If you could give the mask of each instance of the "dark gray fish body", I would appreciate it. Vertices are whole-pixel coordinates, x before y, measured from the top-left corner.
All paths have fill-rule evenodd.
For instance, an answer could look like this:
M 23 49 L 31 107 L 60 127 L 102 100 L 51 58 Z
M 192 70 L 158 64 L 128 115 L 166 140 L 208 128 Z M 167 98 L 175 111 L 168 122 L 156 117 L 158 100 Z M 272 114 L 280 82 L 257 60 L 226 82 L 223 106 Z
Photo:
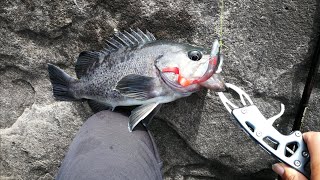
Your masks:
M 101 51 L 83 51 L 79 56 L 75 68 L 78 79 L 72 78 L 56 66 L 49 64 L 48 69 L 51 81 L 53 85 L 53 92 L 56 99 L 61 100 L 73 100 L 88 99 L 90 106 L 94 109 L 105 109 L 107 106 L 113 109 L 118 106 L 143 105 L 133 110 L 130 117 L 129 128 L 130 132 L 140 121 L 148 116 L 159 104 L 170 102 L 182 97 L 188 96 L 192 93 L 200 89 L 201 85 L 197 84 L 192 85 L 192 89 L 182 91 L 178 91 L 165 81 L 161 75 L 161 69 L 168 67 L 179 67 L 181 72 L 185 77 L 202 76 L 205 72 L 207 60 L 203 60 L 197 56 L 209 54 L 204 48 L 197 47 L 189 45 L 164 41 L 157 41 L 152 34 L 148 32 L 145 34 L 138 29 L 138 32 L 134 31 L 116 34 L 115 37 L 107 41 L 107 47 Z M 209 82 L 217 88 L 211 88 L 220 91 L 224 86 L 219 76 L 211 78 Z M 177 79 L 176 74 L 168 73 L 165 79 L 175 82 Z M 190 53 L 195 51 L 202 53 L 195 56 L 190 57 Z M 200 62 L 195 62 L 194 57 Z
M 161 57 L 166 53 L 170 52 L 180 44 L 172 44 L 161 41 L 154 41 L 139 47 L 130 48 L 105 54 L 107 53 L 98 52 L 101 62 L 96 62 L 94 66 L 88 71 L 86 75 L 81 77 L 79 81 L 71 85 L 71 90 L 76 98 L 80 99 L 82 98 L 91 99 L 108 104 L 111 107 L 121 106 L 140 105 L 154 101 L 158 101 L 160 103 L 164 103 L 169 102 L 181 97 L 192 94 L 191 92 L 182 94 L 173 90 L 159 77 L 159 73 L 155 66 L 155 61 L 162 58 Z M 149 94 L 138 94 L 135 97 L 131 98 L 134 94 L 128 96 L 120 93 L 116 88 L 117 84 L 125 77 L 132 74 L 155 78 L 152 81 L 152 85 L 149 90 L 144 92 Z M 140 81 L 144 81 L 143 77 Z

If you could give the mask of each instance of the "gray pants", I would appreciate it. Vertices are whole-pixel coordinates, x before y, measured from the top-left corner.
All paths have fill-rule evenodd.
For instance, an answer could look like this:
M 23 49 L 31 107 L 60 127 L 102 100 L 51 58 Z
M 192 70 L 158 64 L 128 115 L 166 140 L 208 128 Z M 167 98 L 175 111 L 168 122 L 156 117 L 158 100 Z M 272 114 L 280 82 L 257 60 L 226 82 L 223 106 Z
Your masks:
M 150 133 L 142 126 L 139 124 L 131 134 L 128 130 L 128 118 L 120 114 L 108 111 L 101 111 L 88 119 L 83 125 L 72 142 L 59 170 L 56 179 L 80 180 L 121 179 L 151 180 L 156 179 L 162 179 L 161 170 L 160 171 L 162 163 L 157 152 L 156 146 Z

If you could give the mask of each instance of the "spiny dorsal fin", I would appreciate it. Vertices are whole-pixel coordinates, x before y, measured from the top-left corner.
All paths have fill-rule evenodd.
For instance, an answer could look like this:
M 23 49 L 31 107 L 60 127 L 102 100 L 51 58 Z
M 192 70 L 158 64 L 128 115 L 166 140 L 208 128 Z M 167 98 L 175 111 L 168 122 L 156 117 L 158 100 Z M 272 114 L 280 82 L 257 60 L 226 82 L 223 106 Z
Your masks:
M 105 54 L 100 52 L 88 51 L 84 51 L 80 53 L 76 63 L 75 68 L 76 74 L 79 80 L 82 76 L 83 76 L 87 74 L 88 71 L 90 71 L 90 68 L 93 68 L 104 60 Z
M 139 46 L 145 44 L 149 42 L 155 41 L 156 39 L 153 34 L 148 31 L 145 32 L 147 33 L 142 32 L 139 28 L 136 31 L 131 29 L 130 28 L 130 32 L 126 31 L 122 32 L 118 32 L 113 35 L 113 37 L 112 37 L 107 40 L 106 41 L 106 45 L 104 49 L 102 51 L 103 53 L 108 54 L 111 52 L 116 51 L 122 48 L 126 48 Z
M 92 68 L 98 65 L 103 61 L 105 57 L 111 53 L 123 48 L 127 48 L 140 46 L 149 42 L 155 41 L 156 39 L 153 34 L 148 31 L 145 32 L 147 33 L 142 32 L 139 28 L 137 31 L 130 29 L 130 32 L 125 31 L 123 32 L 118 32 L 113 35 L 113 37 L 109 38 L 106 42 L 105 48 L 99 52 L 89 51 L 87 51 L 81 52 L 78 58 L 75 66 L 75 70 L 78 78 L 80 79 L 83 75 L 86 75 L 88 71 Z

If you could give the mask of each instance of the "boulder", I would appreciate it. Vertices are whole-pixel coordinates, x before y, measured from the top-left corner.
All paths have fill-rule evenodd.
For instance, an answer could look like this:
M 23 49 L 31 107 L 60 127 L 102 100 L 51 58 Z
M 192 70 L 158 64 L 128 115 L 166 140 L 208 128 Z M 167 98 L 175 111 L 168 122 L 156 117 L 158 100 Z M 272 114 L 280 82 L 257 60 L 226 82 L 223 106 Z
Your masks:
M 86 50 L 99 50 L 103 48 L 104 40 L 116 30 L 125 30 L 132 28 L 148 29 L 159 39 L 195 44 L 209 48 L 215 38 L 221 37 L 224 43 L 222 51 L 225 56 L 223 71 L 225 81 L 237 85 L 247 92 L 264 115 L 268 118 L 280 112 L 280 103 L 286 104 L 285 114 L 274 124 L 279 131 L 286 134 L 290 132 L 301 96 L 308 71 L 310 62 L 319 33 L 319 2 L 306 0 L 296 1 L 278 1 L 274 0 L 262 1 L 224 1 L 224 11 L 220 12 L 219 1 L 179 0 L 175 1 L 165 0 L 153 0 L 139 1 L 127 0 L 93 1 L 81 0 L 65 1 L 33 0 L 23 1 L 14 1 L 0 1 L 0 163 L 0 179 L 53 179 L 73 137 L 82 124 L 92 113 L 85 102 L 59 102 L 54 100 L 46 68 L 47 63 L 56 64 L 75 77 L 74 62 L 80 52 Z M 190 96 L 165 105 L 152 123 L 151 127 L 164 163 L 163 171 L 165 179 L 274 179 L 275 175 L 271 170 L 271 165 L 277 161 L 267 154 L 245 134 L 227 112 L 214 92 L 203 90 Z M 320 130 L 319 99 L 319 73 L 302 126 L 302 132 Z M 223 34 L 219 33 L 221 13 L 223 17 Z

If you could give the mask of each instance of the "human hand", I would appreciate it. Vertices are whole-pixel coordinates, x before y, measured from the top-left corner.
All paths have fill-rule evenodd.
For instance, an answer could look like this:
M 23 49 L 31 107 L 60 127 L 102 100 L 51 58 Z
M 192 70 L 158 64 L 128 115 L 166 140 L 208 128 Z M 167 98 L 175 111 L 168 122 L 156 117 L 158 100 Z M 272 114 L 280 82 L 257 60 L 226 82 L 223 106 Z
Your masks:
M 308 132 L 303 134 L 303 138 L 308 148 L 310 156 L 310 158 L 311 180 L 316 180 L 320 179 L 320 132 Z M 283 180 L 306 180 L 307 178 L 303 175 L 294 169 L 282 163 L 277 163 L 272 166 L 273 171 L 274 171 L 279 175 L 280 175 Z

